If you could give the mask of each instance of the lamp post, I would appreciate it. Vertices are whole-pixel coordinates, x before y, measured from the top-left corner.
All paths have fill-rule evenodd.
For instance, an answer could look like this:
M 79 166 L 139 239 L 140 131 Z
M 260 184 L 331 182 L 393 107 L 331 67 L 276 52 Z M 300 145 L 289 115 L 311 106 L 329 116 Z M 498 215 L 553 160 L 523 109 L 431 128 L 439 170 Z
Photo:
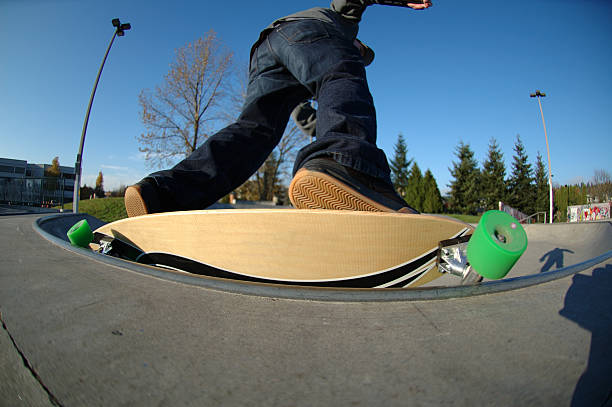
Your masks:
M 83 126 L 82 131 L 79 150 L 78 151 L 75 164 L 75 180 L 73 196 L 73 213 L 78 213 L 81 176 L 81 171 L 82 159 L 85 137 L 90 114 L 91 109 L 94 97 L 101 74 L 106 60 L 113 43 L 116 36 L 124 36 L 126 31 L 131 29 L 131 25 L 127 23 L 122 24 L 118 18 L 112 20 L 112 24 L 115 28 L 114 32 L 105 54 L 98 72 L 90 98 Z
M 536 90 L 536 92 L 529 95 L 533 98 L 537 97 L 541 114 L 544 129 L 546 144 L 548 160 L 549 186 L 549 223 L 553 224 L 553 190 L 552 183 L 551 166 L 549 146 L 546 128 L 543 112 L 541 101 L 541 97 L 546 97 L 546 94 L 540 91 L 541 90 Z

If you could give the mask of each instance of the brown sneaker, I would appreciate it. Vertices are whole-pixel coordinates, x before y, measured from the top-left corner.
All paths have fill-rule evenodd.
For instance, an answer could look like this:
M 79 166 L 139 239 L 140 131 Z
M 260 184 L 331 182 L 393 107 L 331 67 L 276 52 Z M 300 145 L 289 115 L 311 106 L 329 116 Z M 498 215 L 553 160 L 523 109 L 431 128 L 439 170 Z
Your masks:
M 298 171 L 292 181 L 289 188 L 289 196 L 292 203 L 298 209 L 322 209 L 410 213 L 415 214 L 419 212 L 407 205 L 405 201 L 398 195 L 391 185 L 379 179 L 364 174 L 344 166 L 329 158 L 317 158 L 306 162 Z
M 126 210 L 128 217 L 140 216 L 152 213 L 161 212 L 161 208 L 157 190 L 153 183 L 146 179 L 143 180 L 127 188 L 125 194 L 124 199 Z

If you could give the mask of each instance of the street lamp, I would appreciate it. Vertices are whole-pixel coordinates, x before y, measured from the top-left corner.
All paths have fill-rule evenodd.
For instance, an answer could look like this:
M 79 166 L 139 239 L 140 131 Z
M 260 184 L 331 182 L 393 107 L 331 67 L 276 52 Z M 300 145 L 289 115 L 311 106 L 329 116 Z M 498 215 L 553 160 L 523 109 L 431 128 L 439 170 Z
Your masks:
M 537 97 L 541 114 L 544 129 L 546 144 L 548 160 L 549 184 L 549 212 L 550 214 L 549 219 L 549 223 L 553 224 L 553 190 L 552 183 L 551 166 L 549 146 L 546 128 L 543 112 L 541 101 L 541 97 L 546 97 L 546 94 L 540 91 L 541 90 L 536 90 L 536 92 L 529 95 L 533 98 Z
M 73 197 L 73 213 L 78 213 L 79 199 L 81 176 L 81 171 L 82 157 L 85 138 L 88 123 L 91 109 L 94 97 L 101 74 L 106 60 L 112 45 L 116 36 L 124 36 L 126 31 L 131 29 L 131 25 L 127 23 L 122 24 L 118 18 L 112 20 L 112 24 L 115 28 L 114 32 L 105 54 L 98 72 L 90 98 L 82 130 L 80 145 L 75 164 L 75 181 Z

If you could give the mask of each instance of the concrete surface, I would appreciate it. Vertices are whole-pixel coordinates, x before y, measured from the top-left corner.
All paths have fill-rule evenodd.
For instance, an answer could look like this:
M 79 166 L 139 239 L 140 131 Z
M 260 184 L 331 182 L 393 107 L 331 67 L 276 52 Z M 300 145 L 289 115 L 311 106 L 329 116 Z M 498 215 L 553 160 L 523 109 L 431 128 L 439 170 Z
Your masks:
M 59 213 L 60 211 L 55 209 L 36 207 L 30 206 L 16 205 L 0 204 L 0 216 L 19 215 L 23 215 L 37 213 L 41 214 L 48 213 Z
M 612 224 L 608 222 L 574 225 L 540 225 L 526 228 L 531 243 L 519 271 L 551 276 L 550 281 L 492 294 L 431 301 L 420 300 L 351 302 L 295 300 L 232 293 L 123 267 L 118 263 L 103 263 L 44 239 L 33 229 L 39 214 L 0 217 L 0 310 L 4 327 L 0 333 L 0 405 L 106 406 L 110 405 L 201 406 L 205 405 L 286 406 L 591 406 L 612 405 Z M 577 274 L 559 264 L 567 266 L 605 254 L 603 261 Z
M 0 405 L 5 406 L 53 406 L 49 394 L 35 376 L 27 362 L 24 355 L 20 354 L 16 345 L 10 336 L 5 325 L 0 323 Z

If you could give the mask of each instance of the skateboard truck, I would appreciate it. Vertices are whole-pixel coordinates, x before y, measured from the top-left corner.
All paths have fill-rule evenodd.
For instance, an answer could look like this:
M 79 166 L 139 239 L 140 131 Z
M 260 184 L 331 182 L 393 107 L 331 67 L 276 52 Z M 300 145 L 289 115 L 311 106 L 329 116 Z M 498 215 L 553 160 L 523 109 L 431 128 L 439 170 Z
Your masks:
M 137 262 L 145 254 L 139 249 L 118 239 L 96 232 L 94 235 L 93 242 L 99 245 L 97 252 L 102 254 Z
M 112 239 L 109 239 L 103 238 L 99 240 L 99 248 L 97 251 L 102 254 L 108 255 L 112 255 L 113 248 L 112 245 Z
M 446 240 L 439 242 L 439 246 L 437 263 L 440 272 L 455 275 L 461 277 L 463 285 L 481 281 L 482 277 L 473 270 L 468 261 L 466 255 L 467 244 L 471 236 L 470 235 Z

